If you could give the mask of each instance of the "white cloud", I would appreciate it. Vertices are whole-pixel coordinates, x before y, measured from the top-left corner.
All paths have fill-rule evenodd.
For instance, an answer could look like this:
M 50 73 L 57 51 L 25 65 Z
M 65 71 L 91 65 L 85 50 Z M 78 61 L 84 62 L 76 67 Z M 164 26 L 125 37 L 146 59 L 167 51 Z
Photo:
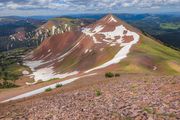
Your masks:
M 132 7 L 139 8 L 147 8 L 152 9 L 156 8 L 157 9 L 159 8 L 168 6 L 169 7 L 180 6 L 180 0 L 0 0 L 0 9 L 20 9 L 18 10 L 24 9 L 28 10 L 29 9 L 55 9 L 65 11 L 75 11 L 73 10 L 80 11 L 87 11 L 102 10 L 100 11 L 107 10 L 105 11 L 112 10 L 121 10 L 121 8 L 128 8 Z

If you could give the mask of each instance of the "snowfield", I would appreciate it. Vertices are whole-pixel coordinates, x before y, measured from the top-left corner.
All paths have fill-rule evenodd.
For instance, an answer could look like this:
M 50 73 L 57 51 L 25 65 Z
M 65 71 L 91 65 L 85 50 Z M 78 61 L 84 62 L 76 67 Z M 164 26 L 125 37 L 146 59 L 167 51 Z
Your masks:
M 79 73 L 80 72 L 76 71 L 68 73 L 59 74 L 54 72 L 53 69 L 53 67 L 48 67 L 50 68 L 46 68 L 38 69 L 31 74 L 32 77 L 33 75 L 35 82 L 31 83 L 26 83 L 27 85 L 34 84 L 41 80 L 43 81 L 47 81 L 51 79 L 58 78 L 65 78 L 69 76 L 75 75 Z
M 52 66 L 48 67 L 49 68 L 45 67 L 47 68 L 35 69 L 38 67 L 48 62 L 43 62 L 42 60 L 38 60 L 36 61 L 27 61 L 23 64 L 25 65 L 29 67 L 30 67 L 31 71 L 32 69 L 32 74 L 29 75 L 32 79 L 33 77 L 35 81 L 32 83 L 25 83 L 28 85 L 35 84 L 39 81 L 41 80 L 43 81 L 47 81 L 54 78 L 65 78 L 69 76 L 75 75 L 79 73 L 80 72 L 76 71 L 69 73 L 65 73 L 61 74 L 55 73 Z
M 111 44 L 110 46 L 120 45 L 120 47 L 122 47 L 119 51 L 114 57 L 114 58 L 107 62 L 101 65 L 86 71 L 84 72 L 87 73 L 88 73 L 95 70 L 107 67 L 111 65 L 119 63 L 122 59 L 126 58 L 128 54 L 129 53 L 131 48 L 134 44 L 138 43 L 140 37 L 137 33 L 133 32 L 132 32 L 128 30 L 122 25 L 118 26 L 117 26 L 114 31 L 106 32 L 100 32 L 96 34 L 102 34 L 106 37 L 103 40 L 104 42 Z M 129 36 L 133 36 L 134 39 L 131 42 L 127 43 L 123 43 L 124 41 L 123 37 L 124 35 L 124 31 L 127 31 L 126 35 Z M 120 36 L 120 38 L 116 40 L 116 39 L 114 38 L 118 36 Z

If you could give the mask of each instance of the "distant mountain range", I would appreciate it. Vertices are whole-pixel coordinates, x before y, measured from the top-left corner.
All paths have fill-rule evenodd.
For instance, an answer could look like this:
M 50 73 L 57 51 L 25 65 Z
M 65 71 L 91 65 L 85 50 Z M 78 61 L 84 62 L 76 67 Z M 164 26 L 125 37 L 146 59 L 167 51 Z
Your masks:
M 61 26 L 65 21 L 66 23 L 68 19 L 64 19 L 64 22 L 62 22 L 63 19 L 60 20 L 59 22 L 58 19 L 59 18 L 68 18 L 77 22 L 71 23 L 75 25 L 75 24 L 79 25 L 80 21 L 85 22 L 85 24 L 89 24 L 105 16 L 105 14 L 79 14 L 75 15 L 68 15 L 59 17 L 51 16 L 40 16 L 22 17 L 14 16 L 4 17 L 0 17 L 0 51 L 8 50 L 16 48 L 25 47 L 31 47 L 38 46 L 46 37 L 51 36 L 52 31 L 48 29 L 46 32 L 42 30 L 41 26 L 45 26 L 56 19 L 57 23 L 54 24 L 61 24 Z M 167 15 L 161 14 L 114 14 L 119 18 L 120 18 L 133 26 L 138 28 L 146 34 L 148 34 L 161 41 L 165 44 L 172 47 L 180 48 L 180 44 L 179 40 L 180 40 L 179 34 L 180 28 L 180 17 L 177 13 L 175 14 L 165 14 Z M 39 32 L 41 33 L 42 32 L 42 34 L 38 36 Z M 58 31 L 55 32 L 58 33 Z M 48 22 L 46 21 L 49 20 Z
M 57 18 L 53 18 L 48 21 L 44 20 L 29 19 L 31 18 L 26 19 L 17 17 L 18 18 L 12 17 L 8 18 L 1 18 L 0 25 L 0 51 L 10 50 L 12 49 L 26 47 L 33 47 L 37 46 L 45 39 L 50 36 L 68 31 L 69 31 L 72 29 L 80 29 L 81 27 L 86 25 L 90 23 L 95 20 L 85 19 L 77 19 Z

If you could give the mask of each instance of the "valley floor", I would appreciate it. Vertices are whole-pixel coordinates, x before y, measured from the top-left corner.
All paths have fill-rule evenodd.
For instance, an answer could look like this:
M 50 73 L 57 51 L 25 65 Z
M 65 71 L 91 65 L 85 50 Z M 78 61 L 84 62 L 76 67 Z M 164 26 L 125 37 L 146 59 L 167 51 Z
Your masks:
M 24 99 L 16 101 L 0 104 L 0 119 L 4 120 L 9 119 L 19 119 L 21 120 L 26 119 L 41 120 L 39 119 L 68 120 L 94 120 L 98 119 L 113 120 L 129 120 L 133 119 L 138 120 L 162 120 L 164 119 L 169 120 L 173 120 L 180 119 L 180 76 L 149 75 L 135 74 L 124 74 L 119 77 L 113 78 L 106 78 L 102 75 L 95 76 L 91 76 L 87 78 L 83 78 L 69 84 L 53 90 L 49 92 L 45 92 L 42 94 L 34 96 Z

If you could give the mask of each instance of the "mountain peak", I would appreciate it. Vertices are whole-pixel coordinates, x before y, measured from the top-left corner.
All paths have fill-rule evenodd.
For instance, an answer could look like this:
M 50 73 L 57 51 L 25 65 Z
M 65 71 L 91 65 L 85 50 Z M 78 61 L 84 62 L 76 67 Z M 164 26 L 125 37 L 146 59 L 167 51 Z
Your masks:
M 102 20 L 110 23 L 113 22 L 115 23 L 119 21 L 118 20 L 113 14 L 110 14 L 106 15 L 106 16 L 102 18 Z
M 110 13 L 111 14 L 108 14 L 98 21 L 96 22 L 98 26 L 99 24 L 107 26 L 107 29 L 109 29 L 113 27 L 116 27 L 122 25 L 129 30 L 137 33 L 140 34 L 142 33 L 139 29 L 135 28 L 122 20 L 114 15 Z

